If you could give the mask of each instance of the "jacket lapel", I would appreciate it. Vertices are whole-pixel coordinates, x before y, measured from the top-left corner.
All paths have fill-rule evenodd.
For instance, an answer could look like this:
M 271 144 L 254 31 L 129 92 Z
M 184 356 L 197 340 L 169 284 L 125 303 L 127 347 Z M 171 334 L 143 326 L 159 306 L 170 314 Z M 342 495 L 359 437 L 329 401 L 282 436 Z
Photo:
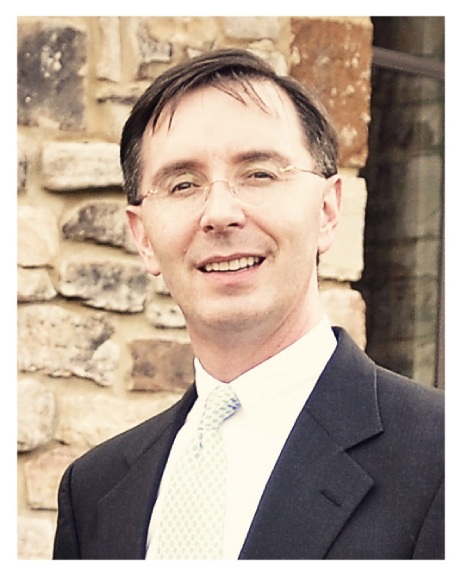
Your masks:
M 382 432 L 377 402 L 375 382 L 375 366 L 342 330 L 337 330 L 338 346 L 296 422 L 267 484 L 240 555 L 240 559 L 324 559 L 336 537 L 372 486 L 374 481 L 345 450 Z
M 149 421 L 140 431 L 139 442 L 126 453 L 127 473 L 117 485 L 100 500 L 98 507 L 98 517 L 95 540 L 97 544 L 96 557 L 119 559 L 144 559 L 147 533 L 153 506 L 155 502 L 164 468 L 174 439 L 196 398 L 195 386 L 188 390 L 183 398 L 153 423 Z M 122 530 L 116 530 L 116 526 L 123 526 Z

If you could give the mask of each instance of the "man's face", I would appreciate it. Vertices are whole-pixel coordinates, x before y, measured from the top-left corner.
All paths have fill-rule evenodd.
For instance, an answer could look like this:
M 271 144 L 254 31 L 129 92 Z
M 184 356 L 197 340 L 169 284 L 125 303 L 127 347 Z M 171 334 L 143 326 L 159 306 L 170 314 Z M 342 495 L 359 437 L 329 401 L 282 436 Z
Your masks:
M 144 196 L 162 174 L 179 165 L 191 167 L 213 183 L 206 204 L 185 209 L 172 203 L 166 207 L 153 196 L 146 198 L 140 207 L 128 207 L 128 215 L 135 239 L 148 271 L 154 275 L 162 274 L 171 294 L 184 313 L 191 335 L 215 335 L 225 330 L 236 334 L 261 330 L 272 334 L 281 329 L 300 330 L 300 324 L 318 321 L 316 255 L 325 251 L 331 243 L 339 209 L 340 181 L 336 176 L 326 180 L 312 174 L 292 171 L 278 194 L 255 204 L 244 202 L 231 193 L 226 183 L 242 163 L 242 158 L 263 153 L 277 159 L 282 167 L 294 166 L 308 170 L 314 169 L 314 162 L 306 147 L 296 110 L 287 96 L 270 82 L 255 82 L 254 86 L 265 105 L 264 110 L 242 92 L 244 103 L 213 87 L 198 88 L 181 99 L 170 124 L 169 110 L 164 110 L 154 131 L 147 129 L 144 135 L 142 149 L 143 171 L 139 195 Z

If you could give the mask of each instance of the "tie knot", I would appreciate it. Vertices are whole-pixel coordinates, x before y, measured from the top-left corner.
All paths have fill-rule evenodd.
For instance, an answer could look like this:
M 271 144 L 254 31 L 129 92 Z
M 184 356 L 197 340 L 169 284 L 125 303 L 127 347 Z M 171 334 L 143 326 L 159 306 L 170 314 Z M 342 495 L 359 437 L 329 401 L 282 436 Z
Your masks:
M 199 428 L 202 429 L 208 429 L 219 428 L 224 421 L 233 414 L 240 405 L 240 403 L 235 393 L 229 384 L 220 384 L 210 393 L 206 401 Z

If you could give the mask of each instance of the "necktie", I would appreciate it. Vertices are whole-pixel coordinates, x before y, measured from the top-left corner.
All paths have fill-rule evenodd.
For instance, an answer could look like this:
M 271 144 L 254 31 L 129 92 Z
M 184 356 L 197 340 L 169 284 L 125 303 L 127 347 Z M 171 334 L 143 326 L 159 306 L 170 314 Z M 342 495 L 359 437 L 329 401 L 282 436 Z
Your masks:
M 220 559 L 222 554 L 222 545 L 226 499 L 226 462 L 220 428 L 225 419 L 231 416 L 240 405 L 237 397 L 228 384 L 220 384 L 212 391 L 207 399 L 196 436 L 175 465 L 166 495 L 159 528 L 158 555 L 159 559 Z

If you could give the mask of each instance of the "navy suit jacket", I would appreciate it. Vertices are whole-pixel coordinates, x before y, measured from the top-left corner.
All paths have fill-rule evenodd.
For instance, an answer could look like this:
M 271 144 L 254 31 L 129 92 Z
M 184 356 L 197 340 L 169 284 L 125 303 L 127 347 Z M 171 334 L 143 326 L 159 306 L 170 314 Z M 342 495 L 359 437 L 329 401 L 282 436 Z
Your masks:
M 415 383 L 375 365 L 354 343 L 343 329 L 335 329 L 338 346 L 297 419 L 266 486 L 240 554 L 241 559 L 437 559 L 444 558 L 444 454 L 443 393 Z M 163 413 L 93 449 L 70 466 L 64 474 L 59 491 L 59 510 L 54 549 L 54 559 L 141 559 L 145 557 L 148 526 L 162 475 L 173 441 L 197 397 L 194 385 L 178 403 Z

